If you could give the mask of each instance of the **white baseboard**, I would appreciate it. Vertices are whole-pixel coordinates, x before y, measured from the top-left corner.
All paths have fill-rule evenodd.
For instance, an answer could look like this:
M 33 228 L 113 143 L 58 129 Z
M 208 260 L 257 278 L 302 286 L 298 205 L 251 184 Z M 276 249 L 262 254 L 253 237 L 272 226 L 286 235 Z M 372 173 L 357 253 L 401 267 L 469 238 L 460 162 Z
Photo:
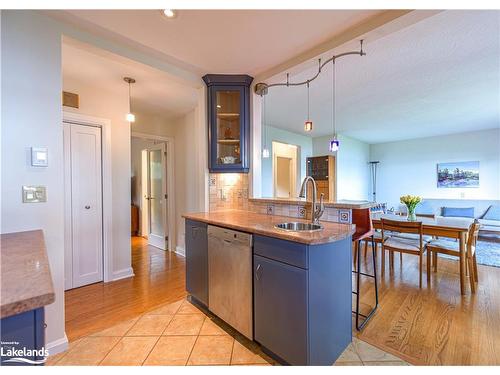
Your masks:
M 185 251 L 184 247 L 180 246 L 176 246 L 176 248 L 175 253 L 181 256 L 185 257 Z
M 46 344 L 46 348 L 51 356 L 65 351 L 68 349 L 69 343 L 66 334 L 64 334 L 64 337 Z
M 113 277 L 111 281 L 115 281 L 126 278 L 135 276 L 132 266 L 124 269 L 116 271 L 113 272 Z

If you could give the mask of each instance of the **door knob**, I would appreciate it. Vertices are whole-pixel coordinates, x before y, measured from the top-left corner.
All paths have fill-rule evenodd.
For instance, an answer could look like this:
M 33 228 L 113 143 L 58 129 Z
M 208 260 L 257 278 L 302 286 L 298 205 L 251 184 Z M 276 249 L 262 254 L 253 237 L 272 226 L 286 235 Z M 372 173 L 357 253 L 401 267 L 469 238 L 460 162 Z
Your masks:
M 87 205 L 86 204 L 85 209 L 89 210 L 87 209 L 90 209 L 90 205 Z

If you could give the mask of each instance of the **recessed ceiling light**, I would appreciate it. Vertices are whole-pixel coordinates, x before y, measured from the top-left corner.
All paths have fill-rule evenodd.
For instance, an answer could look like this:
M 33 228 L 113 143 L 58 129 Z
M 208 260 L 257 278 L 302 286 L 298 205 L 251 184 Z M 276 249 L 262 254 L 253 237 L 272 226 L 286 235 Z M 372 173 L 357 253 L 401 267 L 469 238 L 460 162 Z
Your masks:
M 166 16 L 168 18 L 175 18 L 177 14 L 173 9 L 163 9 L 162 11 L 165 17 Z

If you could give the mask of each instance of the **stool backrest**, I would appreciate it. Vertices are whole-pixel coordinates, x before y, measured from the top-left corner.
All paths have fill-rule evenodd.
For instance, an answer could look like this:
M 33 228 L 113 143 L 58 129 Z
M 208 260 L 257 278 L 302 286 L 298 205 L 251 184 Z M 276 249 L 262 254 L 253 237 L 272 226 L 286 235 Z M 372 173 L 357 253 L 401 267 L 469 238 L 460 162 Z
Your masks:
M 364 209 L 352 209 L 352 224 L 356 224 L 356 233 L 365 233 L 369 232 L 373 230 L 373 225 L 369 208 Z

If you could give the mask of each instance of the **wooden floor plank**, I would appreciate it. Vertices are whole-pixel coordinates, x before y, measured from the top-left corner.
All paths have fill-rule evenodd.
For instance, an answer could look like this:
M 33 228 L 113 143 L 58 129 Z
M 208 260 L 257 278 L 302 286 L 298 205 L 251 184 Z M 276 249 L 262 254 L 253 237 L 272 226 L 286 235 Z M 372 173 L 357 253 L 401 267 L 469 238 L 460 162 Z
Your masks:
M 399 264 L 399 255 L 396 255 L 394 271 L 388 272 L 387 266 L 385 277 L 380 280 L 380 307 L 363 332 L 357 334 L 358 338 L 389 352 L 397 355 L 415 365 L 500 365 L 499 353 L 500 329 L 500 268 L 479 265 L 479 287 L 476 295 L 471 295 L 469 285 L 465 296 L 460 294 L 458 261 L 440 258 L 438 272 L 431 275 L 431 286 L 426 286 L 425 275 L 422 290 L 418 286 L 418 256 L 404 255 L 403 264 Z M 371 299 L 372 287 L 367 284 L 362 289 L 363 301 Z M 370 251 L 366 259 L 361 262 L 371 272 Z

